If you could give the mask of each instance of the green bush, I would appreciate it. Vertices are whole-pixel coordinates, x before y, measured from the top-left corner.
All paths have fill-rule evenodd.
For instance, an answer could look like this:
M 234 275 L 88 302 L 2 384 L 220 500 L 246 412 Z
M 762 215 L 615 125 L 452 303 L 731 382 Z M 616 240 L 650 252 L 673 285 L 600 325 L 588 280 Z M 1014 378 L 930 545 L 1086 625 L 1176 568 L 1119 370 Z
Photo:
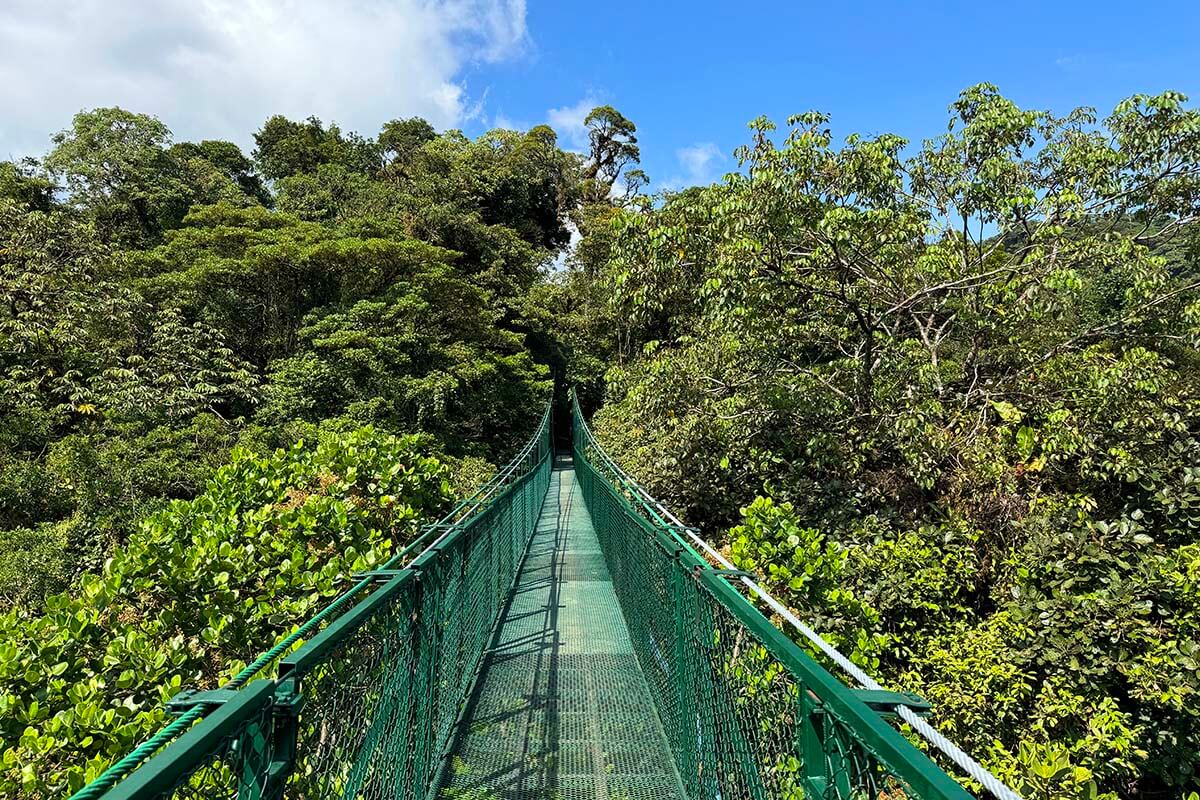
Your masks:
M 184 687 L 215 687 L 278 638 L 287 634 L 345 588 L 344 577 L 377 566 L 411 537 L 421 521 L 436 517 L 452 497 L 444 465 L 426 454 L 422 438 L 390 436 L 365 428 L 263 456 L 239 448 L 193 501 L 174 501 L 144 521 L 136 535 L 97 573 L 84 575 L 69 592 L 50 596 L 39 610 L 15 608 L 0 616 L 0 732 L 5 748 L 0 776 L 0 796 L 57 797 L 83 785 L 164 722 L 163 702 Z
M 813 528 L 801 526 L 791 503 L 776 504 L 769 498 L 759 497 L 741 511 L 745 522 L 730 531 L 732 561 L 737 568 L 761 573 L 769 591 L 791 608 L 798 610 L 857 663 L 877 667 L 879 653 L 889 640 L 878 632 L 879 614 L 847 587 L 848 578 L 844 573 L 848 557 L 848 551 Z
M 0 608 L 29 607 L 42 600 L 46 595 L 64 589 L 69 575 L 69 566 L 66 551 L 69 523 L 41 524 L 34 528 L 19 528 L 11 530 L 0 530 L 0 550 L 4 555 L 0 562 Z

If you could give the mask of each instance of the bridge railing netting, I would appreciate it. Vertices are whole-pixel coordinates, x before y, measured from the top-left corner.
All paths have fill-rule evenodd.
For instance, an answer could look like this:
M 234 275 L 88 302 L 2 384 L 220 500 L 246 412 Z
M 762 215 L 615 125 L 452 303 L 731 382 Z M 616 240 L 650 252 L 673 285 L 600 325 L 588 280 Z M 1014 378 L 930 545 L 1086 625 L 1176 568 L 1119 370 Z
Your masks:
M 535 436 L 507 467 L 382 568 L 368 575 L 292 636 L 280 642 L 220 691 L 195 696 L 195 703 L 172 725 L 76 796 L 74 800 L 146 800 L 150 798 L 381 798 L 428 798 L 437 783 L 461 713 L 535 527 L 550 480 L 552 459 L 548 409 Z M 713 565 L 689 545 L 684 529 L 610 459 L 592 436 L 576 404 L 573 421 L 575 470 L 683 788 L 689 797 L 735 800 L 970 798 L 963 789 L 866 704 L 861 694 L 842 684 L 768 620 L 734 587 L 739 575 Z
M 436 781 L 458 718 L 537 521 L 550 480 L 552 453 L 548 407 L 537 431 L 514 460 L 440 522 L 427 528 L 418 541 L 425 549 L 402 568 L 402 552 L 381 569 L 366 575 L 338 601 L 344 607 L 298 649 L 277 661 L 273 656 L 260 661 L 276 665 L 276 675 L 197 697 L 197 721 L 136 764 L 127 764 L 76 794 L 75 800 L 103 796 L 105 800 L 163 798 L 222 798 L 252 800 L 285 796 L 295 798 L 423 798 Z
M 895 800 L 902 798 L 970 798 L 964 789 L 865 704 L 858 693 L 841 683 L 762 615 L 734 586 L 741 575 L 715 567 L 690 546 L 683 532 L 639 486 L 617 466 L 593 438 L 576 404 L 573 423 L 575 469 L 633 642 L 687 796 L 725 800 L 797 800 L 804 798 Z

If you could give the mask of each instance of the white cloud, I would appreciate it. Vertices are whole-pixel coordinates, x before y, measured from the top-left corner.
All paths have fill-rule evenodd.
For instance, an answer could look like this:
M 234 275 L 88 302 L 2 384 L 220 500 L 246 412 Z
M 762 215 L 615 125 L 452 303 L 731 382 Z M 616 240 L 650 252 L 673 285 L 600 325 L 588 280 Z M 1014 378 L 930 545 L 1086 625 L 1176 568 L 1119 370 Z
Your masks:
M 723 156 L 717 145 L 711 142 L 703 142 L 679 149 L 676 154 L 688 177 L 698 182 L 708 175 L 710 164 L 723 160 Z
M 491 128 L 495 129 L 514 130 L 525 130 L 528 126 L 519 123 L 502 113 L 498 113 L 492 117 Z
M 676 156 L 683 174 L 674 176 L 662 182 L 662 188 L 671 191 L 679 190 L 690 186 L 712 183 L 717 177 L 716 168 L 727 159 L 717 145 L 711 142 L 701 142 L 676 150 Z
M 270 0 L 4 0 L 0 14 L 0 158 L 45 152 L 50 134 L 67 126 L 76 110 L 112 105 L 158 116 L 181 138 L 227 138 L 249 146 L 252 132 L 275 112 L 299 119 L 312 114 L 370 135 L 387 119 L 419 114 L 439 128 L 458 124 L 480 111 L 460 76 L 467 65 L 511 58 L 521 53 L 526 42 L 525 0 L 345 0 L 337 3 Z
M 585 117 L 600 103 L 590 96 L 582 99 L 573 105 L 549 109 L 547 113 L 547 122 L 556 132 L 563 141 L 562 144 L 578 151 L 585 150 L 589 144 L 588 131 L 584 123 Z

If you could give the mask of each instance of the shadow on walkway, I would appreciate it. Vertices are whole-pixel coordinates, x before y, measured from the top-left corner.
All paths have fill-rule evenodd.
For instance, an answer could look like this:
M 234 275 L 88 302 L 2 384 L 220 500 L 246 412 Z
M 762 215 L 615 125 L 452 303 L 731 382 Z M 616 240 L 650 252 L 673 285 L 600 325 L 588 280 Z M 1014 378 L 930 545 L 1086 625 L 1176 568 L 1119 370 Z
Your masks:
M 439 786 L 439 797 L 478 800 L 628 800 L 681 798 L 678 781 L 606 567 L 569 457 L 559 456 L 530 546 L 468 703 Z

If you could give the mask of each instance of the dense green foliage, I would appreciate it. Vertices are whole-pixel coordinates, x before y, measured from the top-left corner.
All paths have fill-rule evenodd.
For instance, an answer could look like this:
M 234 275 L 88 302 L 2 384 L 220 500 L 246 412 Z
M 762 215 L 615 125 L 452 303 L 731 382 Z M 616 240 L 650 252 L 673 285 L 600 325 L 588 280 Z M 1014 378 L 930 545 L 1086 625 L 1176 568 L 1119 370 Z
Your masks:
M 274 117 L 256 134 L 253 161 L 229 142 L 176 143 L 160 121 L 116 108 L 79 113 L 42 162 L 0 163 L 0 546 L 0 736 L 3 742 L 0 794 L 53 798 L 93 777 L 164 721 L 161 702 L 182 686 L 214 686 L 344 588 L 346 575 L 376 564 L 484 478 L 526 438 L 551 390 L 544 343 L 531 335 L 529 296 L 569 236 L 567 221 L 589 184 L 580 158 L 559 150 L 552 130 L 495 131 L 473 141 L 454 131 L 438 134 L 423 119 L 393 120 L 374 139 L 343 133 L 334 125 Z
M 4 163 L 0 180 L 0 529 L 10 555 L 0 570 L 0 596 L 8 606 L 26 604 L 66 586 L 73 574 L 97 567 L 161 500 L 193 496 L 239 441 L 270 447 L 289 444 L 328 418 L 341 417 L 395 432 L 430 432 L 434 446 L 452 456 L 497 460 L 522 438 L 550 386 L 525 341 L 524 307 L 540 268 L 568 238 L 565 212 L 580 194 L 580 160 L 557 149 L 552 131 L 495 132 L 473 142 L 454 132 L 437 135 L 421 120 L 390 121 L 376 140 L 344 135 L 334 126 L 272 118 L 257 135 L 256 164 L 228 142 L 174 143 L 162 122 L 117 108 L 80 113 L 43 162 Z M 269 192 L 259 174 L 277 181 Z
M 959 97 L 948 133 L 913 149 L 895 135 L 853 136 L 835 147 L 824 115 L 809 113 L 790 120 L 786 137 L 759 119 L 738 171 L 720 184 L 668 196 L 661 205 L 621 214 L 604 277 L 621 337 L 597 427 L 603 439 L 654 493 L 709 530 L 733 526 L 727 544 L 734 563 L 760 572 L 772 590 L 884 679 L 932 699 L 938 725 L 1029 797 L 1166 796 L 1200 788 L 1194 755 L 1200 748 L 1199 597 L 1196 580 L 1200 563 L 1200 273 L 1195 257 L 1200 215 L 1200 117 L 1178 94 L 1131 98 L 1100 123 L 1085 109 L 1061 117 L 1020 109 L 986 85 Z
M 416 531 L 417 523 L 445 509 L 451 496 L 443 464 L 424 454 L 425 444 L 413 437 L 399 438 L 364 429 L 325 437 L 318 447 L 299 445 L 263 457 L 237 448 L 194 500 L 173 502 L 144 520 L 138 532 L 95 574 L 85 574 L 71 593 L 50 596 L 41 615 L 0 615 L 0 732 L 8 743 L 0 776 L 0 790 L 52 796 L 79 788 L 166 720 L 162 704 L 184 687 L 214 687 L 263 650 L 265 643 L 291 631 L 346 588 L 343 579 L 355 572 L 378 567 Z
M 576 386 L 603 442 L 636 476 L 838 646 L 889 684 L 931 699 L 936 724 L 1028 798 L 1179 796 L 1200 789 L 1193 756 L 1200 744 L 1200 116 L 1176 93 L 1130 98 L 1107 117 L 1025 111 L 982 84 L 957 98 L 947 134 L 915 146 L 889 134 L 833 141 L 827 117 L 811 112 L 789 120 L 786 134 L 758 119 L 737 171 L 718 184 L 645 199 L 635 124 L 608 105 L 588 115 L 589 153 L 564 153 L 550 128 L 490 132 L 474 140 L 416 119 L 391 120 L 372 138 L 315 120 L 267 119 L 249 157 L 229 142 L 176 143 L 159 120 L 113 108 L 80 113 L 43 160 L 0 164 L 0 672 L 0 793 L 51 798 L 93 776 L 164 720 L 160 702 L 181 686 L 215 685 L 337 592 L 340 577 L 377 562 L 503 460 L 530 429 L 552 387 Z

